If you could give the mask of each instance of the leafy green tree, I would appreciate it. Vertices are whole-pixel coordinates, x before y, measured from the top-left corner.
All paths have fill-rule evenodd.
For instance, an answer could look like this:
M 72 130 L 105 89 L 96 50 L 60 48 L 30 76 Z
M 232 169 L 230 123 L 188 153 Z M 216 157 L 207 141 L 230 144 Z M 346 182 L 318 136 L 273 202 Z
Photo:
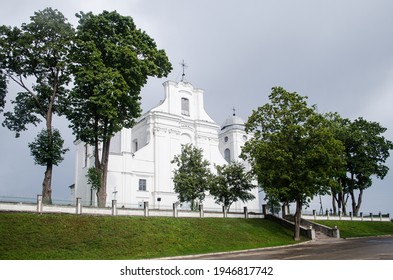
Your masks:
M 216 168 L 218 174 L 213 176 L 209 190 L 210 194 L 214 196 L 216 203 L 221 204 L 229 211 L 230 206 L 235 202 L 239 201 L 245 202 L 251 200 L 255 198 L 255 196 L 249 192 L 257 186 L 252 183 L 253 178 L 250 172 L 246 172 L 245 168 L 243 164 L 239 162 L 232 162 L 226 165 L 221 166 L 217 165 Z
M 123 128 L 131 128 L 134 124 L 136 118 L 140 116 L 140 90 L 146 83 L 149 76 L 164 77 L 171 71 L 171 65 L 164 51 L 158 49 L 153 39 L 136 27 L 131 17 L 123 16 L 115 12 L 104 12 L 98 15 L 81 13 L 77 15 L 79 22 L 76 33 L 75 46 L 72 51 L 72 59 L 74 63 L 73 72 L 75 79 L 75 86 L 69 98 L 71 105 L 67 115 L 74 133 L 78 139 L 94 147 L 95 168 L 100 177 L 97 193 L 98 207 L 105 207 L 107 194 L 106 190 L 108 162 L 111 138 Z
M 178 194 L 178 198 L 181 203 L 186 202 L 190 202 L 192 210 L 196 210 L 196 206 L 203 201 L 209 188 L 211 178 L 210 165 L 208 161 L 203 159 L 202 149 L 199 149 L 190 144 L 182 145 L 181 154 L 174 157 L 171 163 L 176 165 L 177 169 L 174 170 L 174 175 L 173 179 L 174 185 L 174 191 Z
M 48 133 L 48 130 L 44 129 L 38 134 L 34 142 L 28 144 L 31 151 L 31 153 L 34 158 L 36 164 L 45 166 L 49 164 L 53 165 L 57 165 L 64 160 L 63 155 L 70 149 L 64 149 L 63 147 L 64 141 L 61 136 L 59 130 L 53 129 L 50 137 Z
M 312 198 L 316 195 L 329 193 L 332 186 L 336 184 L 336 179 L 342 170 L 344 162 L 343 153 L 343 146 L 340 141 L 336 140 L 333 133 L 330 129 L 325 117 L 317 113 L 315 105 L 310 107 L 307 105 L 306 98 L 295 93 L 290 93 L 280 87 L 274 87 L 269 97 L 270 102 L 253 111 L 246 124 L 246 132 L 253 133 L 254 137 L 247 142 L 243 149 L 242 157 L 250 162 L 253 171 L 257 177 L 259 183 L 268 197 L 279 200 L 285 203 L 296 202 L 296 212 L 294 217 L 295 225 L 294 237 L 297 241 L 300 237 L 300 224 L 302 207 L 307 205 Z
M 27 130 L 28 125 L 37 126 L 40 122 L 45 121 L 46 139 L 42 144 L 48 145 L 43 149 L 52 151 L 51 155 L 64 153 L 66 149 L 58 146 L 60 134 L 53 135 L 53 127 L 52 120 L 54 114 L 62 115 L 66 106 L 67 85 L 71 80 L 68 57 L 74 35 L 74 30 L 63 15 L 59 11 L 48 8 L 34 14 L 31 18 L 31 23 L 23 24 L 20 28 L 3 26 L 0 27 L 0 73 L 3 78 L 0 83 L 0 103 L 4 103 L 4 98 L 7 84 L 5 80 L 11 80 L 20 86 L 23 91 L 18 93 L 14 101 L 14 111 L 4 113 L 5 119 L 2 125 L 16 132 L 18 138 L 21 132 Z M 43 203 L 52 203 L 51 195 L 52 191 L 51 184 L 53 164 L 58 163 L 58 159 L 47 158 L 45 154 L 38 161 L 46 157 L 46 169 L 42 186 Z M 42 133 L 37 138 L 42 140 Z
M 393 147 L 393 143 L 385 138 L 382 134 L 387 130 L 378 123 L 367 121 L 361 117 L 353 121 L 347 119 L 343 120 L 341 133 L 338 138 L 342 141 L 345 147 L 346 163 L 346 173 L 340 177 L 341 187 L 342 192 L 350 196 L 352 203 L 352 210 L 354 215 L 358 215 L 362 202 L 362 197 L 365 189 L 369 188 L 372 184 L 372 177 L 383 179 L 388 172 L 389 168 L 384 164 L 389 156 L 389 152 Z M 356 199 L 355 191 L 359 191 Z

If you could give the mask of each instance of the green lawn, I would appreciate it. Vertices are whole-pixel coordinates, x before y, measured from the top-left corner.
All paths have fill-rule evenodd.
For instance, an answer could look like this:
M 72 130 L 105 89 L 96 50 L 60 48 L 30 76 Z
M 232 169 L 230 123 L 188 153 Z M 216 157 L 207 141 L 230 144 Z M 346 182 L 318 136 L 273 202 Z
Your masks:
M 104 260 L 117 259 L 138 259 L 215 252 L 246 249 L 291 244 L 295 243 L 292 232 L 268 220 L 258 219 L 189 218 L 129 217 L 94 216 L 80 215 L 19 213 L 1 212 L 0 217 L 0 259 L 42 259 L 46 260 L 53 259 L 63 260 L 70 259 L 100 259 Z
M 331 220 L 327 221 L 325 220 L 323 221 L 316 221 L 317 223 L 325 225 L 331 227 L 337 226 L 340 230 L 340 237 L 342 238 L 361 237 L 372 236 L 389 235 L 393 235 L 393 222 L 387 222 L 351 221 L 335 221 Z

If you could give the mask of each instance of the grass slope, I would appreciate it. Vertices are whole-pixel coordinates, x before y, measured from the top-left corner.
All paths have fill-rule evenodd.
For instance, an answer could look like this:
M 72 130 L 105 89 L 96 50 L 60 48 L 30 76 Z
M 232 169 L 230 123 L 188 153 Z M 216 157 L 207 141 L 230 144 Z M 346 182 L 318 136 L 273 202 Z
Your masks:
M 296 243 L 292 239 L 292 232 L 268 220 L 254 219 L 233 219 L 209 218 L 199 219 L 146 217 L 122 217 L 48 214 L 18 213 L 2 212 L 0 216 L 0 259 L 56 259 L 60 260 L 73 259 L 109 260 L 114 259 L 138 259 L 226 251 L 264 247 Z
M 337 226 L 340 230 L 340 238 L 361 237 L 374 236 L 389 235 L 393 235 L 393 222 L 382 222 L 374 221 L 376 222 L 364 221 L 365 222 L 359 221 L 335 221 L 331 220 L 329 221 L 323 220 L 325 221 L 317 221 L 317 223 L 325 225 L 331 227 Z

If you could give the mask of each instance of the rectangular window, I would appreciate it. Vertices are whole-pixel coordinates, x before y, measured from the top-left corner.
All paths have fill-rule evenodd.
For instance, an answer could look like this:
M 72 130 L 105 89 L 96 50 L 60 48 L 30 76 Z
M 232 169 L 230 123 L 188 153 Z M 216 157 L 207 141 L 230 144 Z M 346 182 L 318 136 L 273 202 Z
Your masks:
M 139 191 L 146 191 L 147 189 L 147 183 L 146 179 L 139 179 Z
M 183 115 L 190 116 L 189 109 L 189 99 L 185 98 L 181 98 L 181 114 Z

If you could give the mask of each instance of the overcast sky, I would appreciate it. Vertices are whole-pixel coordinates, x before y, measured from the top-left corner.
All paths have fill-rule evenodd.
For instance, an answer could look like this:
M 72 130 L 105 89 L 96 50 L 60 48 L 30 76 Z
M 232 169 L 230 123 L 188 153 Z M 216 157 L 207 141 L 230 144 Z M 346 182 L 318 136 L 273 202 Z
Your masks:
M 78 11 L 100 13 L 104 10 L 117 10 L 120 14 L 133 17 L 136 25 L 154 38 L 159 48 L 165 50 L 173 66 L 173 72 L 166 79 L 150 79 L 142 93 L 142 106 L 145 112 L 155 106 L 164 96 L 162 83 L 167 80 L 180 81 L 182 69 L 179 63 L 184 59 L 187 65 L 186 80 L 195 86 L 205 90 L 205 109 L 218 124 L 222 124 L 235 107 L 238 115 L 246 120 L 253 110 L 266 103 L 272 87 L 279 86 L 309 97 L 309 104 L 317 104 L 320 112 L 337 112 L 341 115 L 352 119 L 363 117 L 371 121 L 376 121 L 388 129 L 385 136 L 393 141 L 393 15 L 393 1 L 387 0 L 364 1 L 360 0 L 303 1 L 283 0 L 268 1 L 258 0 L 231 1 L 227 0 L 110 0 L 106 1 L 52 0 L 0 1 L 0 25 L 18 26 L 29 21 L 34 12 L 50 6 L 61 11 L 76 28 L 77 22 L 75 15 Z M 7 197 L 36 197 L 40 192 L 45 167 L 35 166 L 27 145 L 35 136 L 38 130 L 33 128 L 17 139 L 6 128 L 0 127 L 0 199 Z M 53 200 L 70 200 L 69 187 L 74 181 L 74 138 L 64 119 L 56 119 L 54 126 L 60 128 L 70 150 L 63 163 L 54 169 Z M 362 211 L 366 213 L 388 212 L 393 213 L 393 160 L 389 159 L 387 164 L 392 170 L 383 181 L 375 179 L 373 186 L 365 191 Z M 13 97 L 18 88 L 10 83 L 9 96 Z M 330 204 L 324 202 L 323 208 L 331 208 Z M 320 210 L 316 202 L 311 209 Z M 8 101 L 6 109 L 11 109 Z

